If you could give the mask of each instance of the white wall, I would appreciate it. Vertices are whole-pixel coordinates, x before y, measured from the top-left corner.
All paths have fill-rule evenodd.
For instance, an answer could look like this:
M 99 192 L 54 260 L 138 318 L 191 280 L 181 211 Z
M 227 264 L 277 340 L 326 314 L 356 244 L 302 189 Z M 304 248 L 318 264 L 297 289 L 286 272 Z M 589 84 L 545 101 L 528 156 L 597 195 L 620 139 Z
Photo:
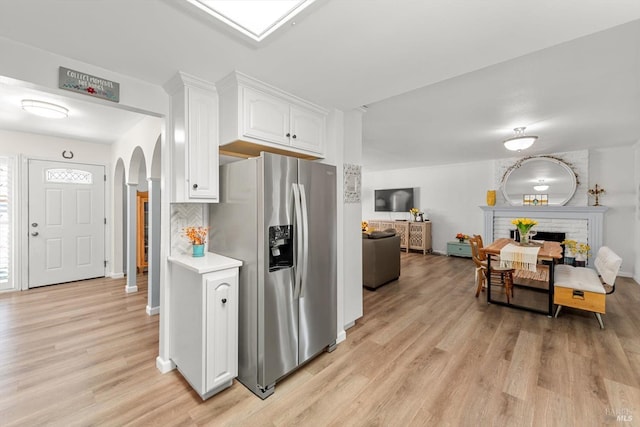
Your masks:
M 146 170 L 146 177 L 151 177 L 151 172 L 152 160 L 155 147 L 163 128 L 163 120 L 155 117 L 146 116 L 117 141 L 111 146 L 111 160 L 114 165 L 119 157 L 123 160 L 125 167 L 126 182 L 138 182 L 139 185 L 142 184 L 138 179 L 138 171 L 133 171 L 136 176 L 132 181 L 129 172 L 130 160 L 136 147 L 140 147 L 144 154 Z M 146 187 L 146 181 L 143 185 Z
M 635 226 L 635 261 L 634 278 L 637 283 L 640 283 L 640 141 L 634 145 L 635 165 L 635 218 L 634 222 Z
M 362 219 L 409 219 L 409 213 L 392 213 L 374 212 L 374 200 L 373 195 L 375 189 L 414 187 L 414 203 L 418 209 L 425 212 L 425 219 L 432 220 L 432 245 L 434 252 L 446 253 L 446 243 L 455 239 L 456 233 L 473 234 L 482 234 L 484 226 L 483 211 L 478 207 L 486 204 L 486 191 L 493 188 L 494 161 L 479 162 L 377 172 L 363 172 L 362 209 Z
M 168 115 L 169 107 L 167 94 L 161 87 L 121 74 L 73 59 L 55 54 L 30 46 L 0 37 L 0 52 L 2 52 L 2 59 L 0 63 L 0 82 L 15 83 L 9 82 L 5 77 L 18 80 L 26 86 L 71 97 L 81 98 L 85 101 L 99 103 L 141 112 L 152 112 L 162 115 Z M 120 104 L 114 104 L 110 102 L 58 89 L 58 69 L 60 65 L 120 83 Z
M 342 199 L 338 201 L 343 203 L 344 272 L 344 327 L 350 327 L 359 318 L 363 315 L 362 261 L 361 215 L 362 211 L 362 203 L 344 203 L 344 192 L 340 192 Z M 361 165 L 362 159 L 362 126 L 363 110 L 353 110 L 344 113 L 344 133 L 343 164 L 350 164 Z M 341 181 L 339 186 L 343 187 L 345 182 Z M 343 177 L 343 173 L 338 175 Z
M 435 252 L 446 253 L 446 242 L 453 240 L 456 233 L 479 234 L 483 231 L 483 212 L 477 207 L 486 204 L 486 190 L 495 186 L 493 179 L 496 166 L 492 160 L 472 163 L 363 173 L 363 198 L 362 219 L 409 219 L 409 213 L 376 213 L 373 209 L 373 189 L 408 187 L 417 188 L 417 207 L 425 212 L 432 223 L 432 244 Z M 620 275 L 638 277 L 639 261 L 638 256 L 640 239 L 635 239 L 634 221 L 638 223 L 640 217 L 634 216 L 636 203 L 640 204 L 640 182 L 633 184 L 634 171 L 640 166 L 640 148 L 638 143 L 635 149 L 631 147 L 614 148 L 589 151 L 588 189 L 597 183 L 607 190 L 599 202 L 610 208 L 605 215 L 604 242 L 624 259 Z
M 7 156 L 14 156 L 20 159 L 17 163 L 17 167 L 14 178 L 17 182 L 15 199 L 17 204 L 15 218 L 16 235 L 13 250 L 15 265 L 13 272 L 14 287 L 18 289 L 27 289 L 27 280 L 28 258 L 26 253 L 27 243 L 25 228 L 28 207 L 25 201 L 27 192 L 27 160 L 31 158 L 43 160 L 100 165 L 105 166 L 105 172 L 109 177 L 111 168 L 108 162 L 110 149 L 109 145 L 91 143 L 75 140 L 41 135 L 29 133 L 0 130 L 0 155 Z M 64 150 L 67 156 L 73 151 L 73 159 L 65 159 L 62 155 Z M 107 234 L 105 242 L 106 249 L 110 247 L 110 236 Z M 110 182 L 106 182 L 105 195 L 110 193 Z M 109 202 L 107 199 L 104 212 L 109 212 Z
M 604 233 L 604 245 L 608 246 L 624 260 L 619 274 L 626 276 L 633 276 L 635 269 L 636 247 L 634 219 L 635 215 L 634 154 L 634 147 L 622 147 L 590 151 L 590 157 L 589 188 L 594 188 L 596 183 L 607 191 L 600 198 L 600 204 L 610 208 L 605 214 Z M 590 205 L 594 205 L 594 199 L 590 197 Z
M 5 155 L 23 155 L 34 158 L 56 161 L 108 165 L 110 156 L 110 146 L 105 144 L 100 144 L 85 142 L 77 140 L 48 136 L 23 132 L 16 132 L 4 130 L 0 130 L 0 154 Z M 65 159 L 61 153 L 66 150 L 68 155 L 71 150 L 74 155 L 73 160 Z

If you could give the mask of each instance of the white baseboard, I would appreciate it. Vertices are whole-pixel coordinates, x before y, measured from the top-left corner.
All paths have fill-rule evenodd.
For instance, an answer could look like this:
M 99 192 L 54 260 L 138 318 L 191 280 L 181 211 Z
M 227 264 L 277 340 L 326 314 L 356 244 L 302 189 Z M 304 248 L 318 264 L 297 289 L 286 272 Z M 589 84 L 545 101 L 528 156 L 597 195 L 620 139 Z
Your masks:
M 112 278 L 113 279 L 120 279 L 125 277 L 124 273 L 115 273 L 111 272 L 108 277 Z
M 138 290 L 137 284 L 136 286 L 127 286 L 125 287 L 125 291 L 126 293 L 130 293 L 137 292 Z
M 337 334 L 336 344 L 340 343 L 346 340 L 346 333 L 344 329 Z
M 175 369 L 176 367 L 175 363 L 172 362 L 174 361 L 162 359 L 159 355 L 156 359 L 156 366 L 159 371 L 164 374 L 165 373 L 169 372 Z
M 349 329 L 354 326 L 355 326 L 355 320 L 345 325 L 344 328 L 345 331 Z
M 158 315 L 160 311 L 160 307 L 153 307 L 153 308 L 147 305 L 146 308 L 146 312 L 149 316 Z

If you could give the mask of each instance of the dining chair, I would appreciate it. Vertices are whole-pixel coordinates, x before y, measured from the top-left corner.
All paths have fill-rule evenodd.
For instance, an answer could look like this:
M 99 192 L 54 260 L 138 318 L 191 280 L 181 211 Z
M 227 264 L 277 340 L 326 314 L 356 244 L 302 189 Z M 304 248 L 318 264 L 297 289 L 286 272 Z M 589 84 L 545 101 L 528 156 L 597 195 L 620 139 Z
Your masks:
M 489 272 L 486 258 L 481 260 L 482 255 L 480 251 L 481 245 L 481 237 L 475 235 L 469 238 L 469 242 L 471 249 L 472 259 L 476 267 L 476 275 L 477 279 L 476 296 L 477 298 L 483 289 L 486 283 L 488 275 L 490 274 L 492 286 L 498 283 L 505 288 L 505 293 L 508 304 L 513 296 L 513 279 L 514 269 L 501 267 L 499 265 L 499 258 L 492 257 L 492 264 Z

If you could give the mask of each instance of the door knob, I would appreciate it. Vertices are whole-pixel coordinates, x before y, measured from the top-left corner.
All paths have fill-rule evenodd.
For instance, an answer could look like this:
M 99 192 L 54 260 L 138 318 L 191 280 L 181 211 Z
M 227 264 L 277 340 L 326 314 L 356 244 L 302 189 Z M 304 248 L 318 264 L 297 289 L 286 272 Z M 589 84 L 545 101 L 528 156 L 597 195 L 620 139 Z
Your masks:
M 298 138 L 297 137 L 297 135 L 295 134 L 291 137 L 294 139 Z
M 37 236 L 40 234 L 37 232 L 32 232 L 31 235 L 33 236 Z
M 225 298 L 224 299 L 223 297 L 222 302 L 224 305 L 227 301 L 227 299 Z
M 35 222 L 31 224 L 33 228 L 34 227 L 37 227 L 38 225 L 39 224 Z
M 193 184 L 192 188 L 193 186 L 193 189 L 197 189 L 198 188 L 198 184 Z

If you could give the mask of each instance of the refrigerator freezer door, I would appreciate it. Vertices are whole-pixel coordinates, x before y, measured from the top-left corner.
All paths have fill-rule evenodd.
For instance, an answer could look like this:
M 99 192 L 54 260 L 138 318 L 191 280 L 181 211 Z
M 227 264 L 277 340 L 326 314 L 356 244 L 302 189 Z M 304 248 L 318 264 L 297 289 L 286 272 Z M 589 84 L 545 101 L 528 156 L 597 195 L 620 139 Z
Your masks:
M 305 274 L 307 280 L 302 283 L 302 296 L 299 306 L 300 310 L 298 327 L 299 331 L 299 364 L 304 362 L 330 345 L 335 343 L 337 335 L 336 289 L 337 275 L 336 243 L 337 239 L 336 214 L 336 170 L 334 166 L 299 160 L 299 185 L 304 188 L 306 196 L 306 209 L 308 220 L 308 247 L 307 268 Z
M 264 321 L 258 325 L 258 384 L 264 388 L 271 386 L 275 381 L 295 368 L 298 364 L 298 300 L 294 298 L 294 277 L 295 267 L 269 271 L 268 263 L 264 263 L 260 274 L 264 275 L 263 286 L 258 289 L 258 317 Z M 297 159 L 263 153 L 263 178 L 261 183 L 263 202 L 263 216 L 264 228 L 258 232 L 265 234 L 265 246 L 259 250 L 264 251 L 264 259 L 269 259 L 270 248 L 268 242 L 269 227 L 294 224 L 292 197 L 292 189 L 297 179 Z M 296 241 L 299 230 L 294 226 L 292 240 Z

